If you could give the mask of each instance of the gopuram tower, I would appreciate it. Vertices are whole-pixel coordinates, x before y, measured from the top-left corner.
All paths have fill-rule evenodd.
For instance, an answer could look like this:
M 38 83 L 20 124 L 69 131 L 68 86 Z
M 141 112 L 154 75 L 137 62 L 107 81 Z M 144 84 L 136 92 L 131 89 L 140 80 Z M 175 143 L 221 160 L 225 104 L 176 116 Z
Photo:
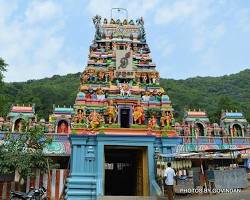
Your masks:
M 70 137 L 72 150 L 71 157 L 71 171 L 67 186 L 66 199 L 93 199 L 105 196 L 153 196 L 160 191 L 155 179 L 155 163 L 154 156 L 156 151 L 166 152 L 172 152 L 172 145 L 167 142 L 169 136 L 175 137 L 173 110 L 170 99 L 163 89 L 159 84 L 160 78 L 150 54 L 150 49 L 146 41 L 146 36 L 143 17 L 135 21 L 128 19 L 103 19 L 98 15 L 93 18 L 95 29 L 94 39 L 89 49 L 88 62 L 81 76 L 79 91 L 76 98 L 74 108 L 75 114 L 73 120 L 72 133 Z

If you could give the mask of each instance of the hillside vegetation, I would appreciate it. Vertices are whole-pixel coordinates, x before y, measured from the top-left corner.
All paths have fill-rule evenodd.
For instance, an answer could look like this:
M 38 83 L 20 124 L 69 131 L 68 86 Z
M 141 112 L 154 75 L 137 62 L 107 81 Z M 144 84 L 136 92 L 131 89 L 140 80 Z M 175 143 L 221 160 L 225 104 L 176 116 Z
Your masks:
M 201 109 L 207 111 L 212 122 L 218 122 L 221 110 L 223 109 L 243 111 L 249 122 L 250 120 L 250 69 L 248 69 L 235 74 L 218 77 L 196 77 L 183 80 L 161 79 L 161 85 L 167 92 L 173 103 L 177 120 L 181 120 L 184 109 Z M 21 82 L 5 83 L 0 92 L 1 100 L 0 115 L 6 115 L 8 112 L 11 104 L 30 104 L 35 103 L 38 117 L 47 119 L 52 110 L 53 104 L 58 105 L 64 105 L 69 106 L 74 104 L 75 97 L 79 86 L 80 77 L 80 73 L 64 75 L 62 76 L 56 75 L 50 78 L 46 78 L 38 80 L 30 80 L 26 82 Z

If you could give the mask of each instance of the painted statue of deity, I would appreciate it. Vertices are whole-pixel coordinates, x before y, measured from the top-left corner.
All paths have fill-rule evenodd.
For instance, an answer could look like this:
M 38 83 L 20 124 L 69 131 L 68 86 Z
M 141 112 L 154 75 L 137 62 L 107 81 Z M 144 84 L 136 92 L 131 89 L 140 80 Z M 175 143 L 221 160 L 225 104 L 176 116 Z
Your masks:
M 157 73 L 152 73 L 150 79 L 151 79 L 151 83 L 155 84 L 157 79 Z
M 98 74 L 98 78 L 100 81 L 104 79 L 105 74 L 104 71 L 100 71 Z
M 83 109 L 79 109 L 78 108 L 77 113 L 75 120 L 78 124 L 79 123 L 83 122 L 84 117 L 85 119 L 85 114 Z
M 21 132 L 23 132 L 26 127 L 25 126 L 25 121 L 23 119 L 20 119 L 16 120 L 15 124 L 14 131 Z
M 130 88 L 129 84 L 122 84 L 120 87 L 120 95 L 122 96 L 126 96 L 124 95 L 130 96 L 131 92 L 130 93 Z
M 150 97 L 151 93 L 148 89 L 142 97 L 142 100 L 145 101 L 149 101 L 150 99 Z
M 114 72 L 115 71 L 111 70 L 109 72 L 109 80 L 112 82 L 114 79 Z
M 97 88 L 96 92 L 96 96 L 97 100 L 104 100 L 105 98 L 104 90 L 101 88 Z
M 146 73 L 145 73 L 143 74 L 142 75 L 142 79 L 143 83 L 146 83 L 148 78 Z
M 84 83 L 88 82 L 89 78 L 89 75 L 87 73 L 83 73 L 82 76 L 81 81 L 82 79 L 82 83 Z
M 136 72 L 135 75 L 135 80 L 138 86 L 140 83 L 141 73 Z
M 68 133 L 69 132 L 68 127 L 68 123 L 66 121 L 62 120 L 62 121 L 58 123 L 58 128 L 57 132 L 60 133 Z
M 162 114 L 160 121 L 161 121 L 161 126 L 164 127 L 165 127 L 166 124 L 167 128 L 168 126 L 169 128 L 171 123 L 172 117 L 170 112 L 163 111 Z
M 142 124 L 144 122 L 145 118 L 144 110 L 140 103 L 139 101 L 136 106 L 135 105 L 133 113 L 134 123 L 138 124 Z
M 108 116 L 108 122 L 109 124 L 114 123 L 116 122 L 117 114 L 117 109 L 114 105 L 112 100 L 110 100 L 109 105 L 107 107 L 106 113 Z
M 91 112 L 88 117 L 89 124 L 91 129 L 98 128 L 103 121 L 103 117 L 95 110 Z
M 153 128 L 157 128 L 158 126 L 157 121 L 157 117 L 156 119 L 155 115 L 153 115 L 152 118 L 149 119 L 148 124 L 148 129 L 151 130 Z

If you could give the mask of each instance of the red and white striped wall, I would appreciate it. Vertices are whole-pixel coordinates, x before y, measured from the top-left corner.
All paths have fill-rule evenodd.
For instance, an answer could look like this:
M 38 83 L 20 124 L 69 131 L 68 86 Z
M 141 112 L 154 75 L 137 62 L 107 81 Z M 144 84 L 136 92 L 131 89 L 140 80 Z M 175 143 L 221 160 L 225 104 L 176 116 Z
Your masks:
M 44 174 L 40 173 L 40 170 L 36 170 L 35 176 L 33 177 L 27 177 L 26 191 L 28 191 L 30 187 L 33 187 L 38 188 L 42 186 L 44 186 L 47 190 L 47 194 L 49 199 L 54 200 L 59 200 L 60 197 L 62 193 L 65 182 L 66 184 L 66 179 L 68 176 L 68 170 L 62 169 L 52 169 L 54 170 L 50 170 L 50 174 L 48 173 Z M 0 200 L 9 200 L 10 192 L 10 191 L 15 190 L 17 190 L 17 184 L 14 183 L 16 182 L 9 182 L 1 183 L 0 181 Z

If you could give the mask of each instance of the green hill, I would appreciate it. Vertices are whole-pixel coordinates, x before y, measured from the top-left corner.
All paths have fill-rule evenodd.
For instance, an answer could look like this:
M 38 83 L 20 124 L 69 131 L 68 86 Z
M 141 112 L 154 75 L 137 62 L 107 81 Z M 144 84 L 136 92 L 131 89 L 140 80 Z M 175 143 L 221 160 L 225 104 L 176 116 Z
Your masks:
M 175 115 L 178 120 L 182 119 L 184 109 L 194 108 L 197 109 L 204 109 L 207 111 L 212 122 L 218 122 L 220 115 L 221 109 L 223 109 L 243 111 L 248 120 L 250 121 L 250 69 L 248 69 L 235 74 L 218 77 L 196 77 L 183 80 L 161 79 L 161 84 L 167 92 L 173 103 L 175 110 Z M 50 78 L 46 78 L 38 80 L 30 80 L 26 82 L 21 82 L 5 83 L 4 87 L 1 89 L 0 94 L 2 96 L 0 104 L 0 115 L 6 115 L 11 105 L 11 104 L 36 103 L 36 111 L 39 117 L 48 118 L 49 113 L 51 113 L 53 104 L 60 105 L 73 105 L 79 84 L 80 73 L 75 74 L 70 74 L 63 76 L 56 75 Z

